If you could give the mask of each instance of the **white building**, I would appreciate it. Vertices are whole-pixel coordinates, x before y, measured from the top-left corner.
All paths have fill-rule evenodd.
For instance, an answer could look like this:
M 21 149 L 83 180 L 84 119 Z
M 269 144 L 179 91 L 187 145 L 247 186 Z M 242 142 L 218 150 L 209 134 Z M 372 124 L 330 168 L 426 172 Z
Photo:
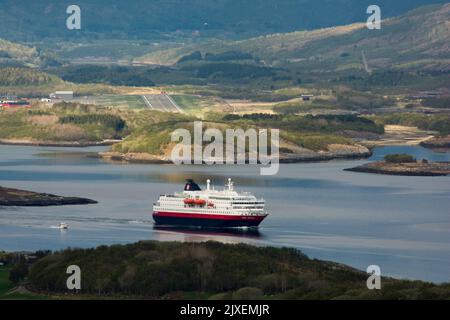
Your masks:
M 73 91 L 57 91 L 55 92 L 50 94 L 50 98 L 52 99 L 67 100 L 72 100 L 74 96 L 74 95 Z

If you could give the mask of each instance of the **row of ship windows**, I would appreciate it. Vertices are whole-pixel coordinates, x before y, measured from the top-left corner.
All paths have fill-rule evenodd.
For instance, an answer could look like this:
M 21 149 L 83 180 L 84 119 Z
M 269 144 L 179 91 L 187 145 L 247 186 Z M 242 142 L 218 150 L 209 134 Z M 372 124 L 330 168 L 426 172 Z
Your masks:
M 266 203 L 264 202 L 231 202 L 232 205 L 263 205 Z M 166 202 L 174 203 L 175 204 L 179 203 L 179 201 L 174 202 L 169 200 L 165 201 L 165 199 L 160 199 L 161 203 Z M 230 201 L 217 201 L 214 203 L 230 203 Z
M 266 203 L 262 202 L 232 202 L 232 204 L 247 205 L 262 205 Z
M 248 202 L 252 203 L 255 201 L 250 199 L 245 199 L 227 198 L 222 198 L 211 196 L 210 195 L 209 200 L 230 201 L 245 201 L 245 203 L 249 203 Z M 182 199 L 186 198 L 184 196 L 180 197 L 181 196 L 167 195 L 162 196 L 162 197 L 174 199 Z M 199 198 L 199 196 L 195 197 L 198 198 Z
M 183 199 L 187 196 L 168 195 L 162 195 L 159 197 L 172 198 L 179 199 Z M 220 197 L 210 196 L 209 199 L 218 200 L 224 200 L 229 201 L 234 199 L 232 198 L 224 197 Z M 235 199 L 238 200 L 246 200 L 244 199 Z M 200 196 L 195 196 L 198 197 Z
M 258 210 L 262 210 L 265 208 L 263 207 L 230 207 L 232 208 L 228 207 L 225 209 L 230 210 L 243 209 L 243 210 L 247 209 Z M 178 206 L 173 206 L 171 207 L 186 208 L 190 208 L 190 207 L 183 205 L 176 205 Z M 222 212 L 223 211 L 218 211 L 218 209 L 216 208 L 206 208 L 212 211 L 218 212 Z M 158 204 L 157 205 L 159 206 L 163 208 L 164 208 L 164 205 Z
M 234 206 L 233 204 L 232 208 L 237 209 L 263 209 L 264 207 L 263 205 L 257 206 L 254 205 L 250 206 Z M 170 206 L 181 207 L 186 207 L 186 205 L 182 203 L 176 203 L 174 204 L 170 204 Z M 168 204 L 162 203 L 159 204 L 162 205 L 166 205 Z

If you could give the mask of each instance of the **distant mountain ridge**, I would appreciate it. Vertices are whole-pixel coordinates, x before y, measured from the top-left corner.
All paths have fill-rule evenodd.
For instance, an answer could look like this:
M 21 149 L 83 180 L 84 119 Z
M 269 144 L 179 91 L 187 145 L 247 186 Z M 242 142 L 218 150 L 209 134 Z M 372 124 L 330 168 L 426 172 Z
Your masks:
M 401 67 L 444 70 L 450 70 L 450 4 L 421 7 L 399 17 L 388 19 L 383 21 L 381 30 L 368 30 L 364 23 L 307 31 L 301 31 L 263 36 L 241 41 L 214 41 L 201 45 L 193 45 L 152 53 L 138 60 L 153 63 L 173 64 L 184 55 L 197 51 L 204 53 L 219 53 L 234 51 L 249 54 L 259 59 L 264 64 L 274 66 L 298 66 L 309 70 L 320 69 L 327 69 L 331 71 L 350 69 L 364 69 L 363 60 L 366 60 L 368 71 L 373 68 Z
M 186 37 L 210 36 L 226 38 L 238 36 L 242 37 L 281 32 L 288 32 L 296 30 L 309 30 L 363 21 L 367 18 L 366 10 L 369 5 L 373 4 L 373 0 L 340 0 L 328 1 L 306 0 L 278 0 L 274 1 L 244 0 L 136 0 L 132 1 L 120 0 L 77 0 L 76 4 L 80 6 L 82 11 L 82 29 L 78 31 L 69 31 L 65 28 L 67 15 L 66 8 L 73 3 L 59 0 L 0 0 L 0 37 L 10 40 L 29 41 L 38 41 L 49 38 L 80 39 L 118 38 L 125 39 L 148 39 L 160 37 L 160 33 L 175 32 L 184 33 Z M 447 2 L 443 0 L 378 0 L 377 4 L 381 7 L 384 18 L 400 15 L 410 10 L 426 4 Z

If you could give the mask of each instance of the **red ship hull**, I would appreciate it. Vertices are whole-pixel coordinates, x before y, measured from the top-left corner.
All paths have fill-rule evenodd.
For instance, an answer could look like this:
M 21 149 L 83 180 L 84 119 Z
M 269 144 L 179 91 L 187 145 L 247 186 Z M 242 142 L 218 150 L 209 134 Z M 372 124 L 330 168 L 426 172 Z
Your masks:
M 268 215 L 256 216 L 234 215 L 201 214 L 195 213 L 158 212 L 154 212 L 153 215 L 154 220 L 157 225 L 180 226 L 194 226 L 214 228 L 226 228 L 249 227 L 257 227 Z

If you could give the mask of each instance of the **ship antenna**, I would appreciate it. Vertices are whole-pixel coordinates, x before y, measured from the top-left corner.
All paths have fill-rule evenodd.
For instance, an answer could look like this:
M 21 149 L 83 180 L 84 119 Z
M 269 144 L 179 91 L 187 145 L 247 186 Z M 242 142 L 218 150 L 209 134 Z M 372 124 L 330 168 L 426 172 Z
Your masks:
M 207 189 L 209 192 L 210 188 L 210 181 L 211 183 L 210 179 L 207 179 L 206 183 L 207 181 Z

